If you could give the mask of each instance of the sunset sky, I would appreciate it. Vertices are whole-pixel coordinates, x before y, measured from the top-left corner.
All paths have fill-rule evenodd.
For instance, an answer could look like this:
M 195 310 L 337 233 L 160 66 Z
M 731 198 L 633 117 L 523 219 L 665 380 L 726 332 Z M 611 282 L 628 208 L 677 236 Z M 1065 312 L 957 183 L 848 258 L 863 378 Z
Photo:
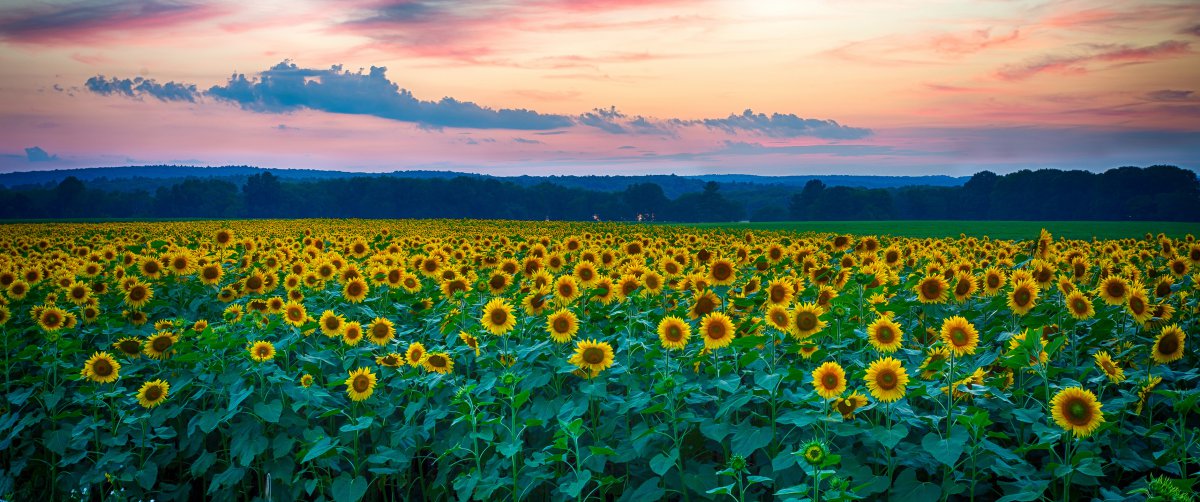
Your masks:
M 0 11 L 0 172 L 143 164 L 234 165 L 372 171 L 439 169 L 508 175 L 679 173 L 953 175 L 1047 167 L 1100 170 L 1123 165 L 1173 164 L 1192 169 L 1200 168 L 1200 2 L 1103 1 L 705 0 L 387 0 L 27 2 L 8 0 Z

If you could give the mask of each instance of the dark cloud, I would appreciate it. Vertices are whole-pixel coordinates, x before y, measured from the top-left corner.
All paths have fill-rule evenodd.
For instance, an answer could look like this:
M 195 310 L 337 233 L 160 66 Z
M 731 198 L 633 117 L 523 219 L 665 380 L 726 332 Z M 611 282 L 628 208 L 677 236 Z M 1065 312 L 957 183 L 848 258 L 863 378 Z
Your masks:
M 49 162 L 58 160 L 58 155 L 51 155 L 43 149 L 37 146 L 33 147 L 25 148 L 26 158 L 29 162 Z
M 1146 98 L 1155 101 L 1185 101 L 1191 99 L 1194 91 L 1186 90 L 1157 90 L 1146 94 Z
M 1200 37 L 1200 24 L 1196 24 L 1181 30 L 1180 34 L 1189 34 L 1195 36 Z
M 844 126 L 832 120 L 810 119 L 801 118 L 794 114 L 784 114 L 774 113 L 770 116 L 747 109 L 740 115 L 732 114 L 725 118 L 717 119 L 704 119 L 696 121 L 675 121 L 687 125 L 701 125 L 735 134 L 746 132 L 772 137 L 786 138 L 803 137 L 815 137 L 827 139 L 858 139 L 866 137 L 872 133 L 869 129 Z
M 856 156 L 875 156 L 879 155 L 898 156 L 920 156 L 941 155 L 936 152 L 896 149 L 890 146 L 876 145 L 798 145 L 770 146 L 756 143 L 733 141 L 724 141 L 724 147 L 712 153 L 717 154 L 748 155 L 776 154 L 795 155 L 827 155 L 851 157 Z
M 196 21 L 216 14 L 217 10 L 209 6 L 191 2 L 150 0 L 102 0 L 52 4 L 48 3 L 17 9 L 9 9 L 4 14 L 0 14 L 0 39 L 39 44 L 86 40 L 94 42 L 97 34 L 109 32 L 126 32 L 136 30 L 157 28 Z
M 115 77 L 108 79 L 101 75 L 89 78 L 85 83 L 85 87 L 92 92 L 103 95 L 120 95 L 133 98 L 138 98 L 148 95 L 162 101 L 180 101 L 195 102 L 200 95 L 195 85 L 172 82 L 161 84 L 154 80 L 137 77 L 133 79 L 119 79 Z
M 541 141 L 517 137 L 512 140 L 517 143 L 528 144 L 545 144 Z
M 1018 64 L 1004 66 L 997 72 L 997 76 L 1004 80 L 1022 80 L 1047 71 L 1082 73 L 1086 72 L 1089 64 L 1098 63 L 1135 64 L 1172 57 L 1189 52 L 1190 43 L 1173 40 L 1167 40 L 1154 45 L 1138 47 L 1121 44 L 1089 44 L 1074 54 L 1047 55 Z
M 308 108 L 325 112 L 375 116 L 388 119 L 417 123 L 431 128 L 452 127 L 487 129 L 543 130 L 571 126 L 571 119 L 563 115 L 541 114 L 527 109 L 494 109 L 448 97 L 435 101 L 423 101 L 414 97 L 410 91 L 401 88 L 386 78 L 386 68 L 372 66 L 367 73 L 344 71 L 339 64 L 325 70 L 301 68 L 286 60 L 251 79 L 242 74 L 233 74 L 225 85 L 212 86 L 206 93 L 212 97 L 237 104 L 245 109 L 259 112 L 278 113 Z
M 669 129 L 669 124 L 641 116 L 630 116 L 618 111 L 614 106 L 607 109 L 597 108 L 590 112 L 578 116 L 576 120 L 579 124 L 594 127 L 615 134 L 638 134 L 674 136 L 674 132 Z

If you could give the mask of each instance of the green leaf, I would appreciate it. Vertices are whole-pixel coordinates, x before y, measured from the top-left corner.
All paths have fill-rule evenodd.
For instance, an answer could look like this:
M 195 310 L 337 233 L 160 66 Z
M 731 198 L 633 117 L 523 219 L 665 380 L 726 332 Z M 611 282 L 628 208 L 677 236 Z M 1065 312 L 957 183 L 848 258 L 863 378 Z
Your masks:
M 732 483 L 731 484 L 714 488 L 706 491 L 705 493 L 710 494 L 723 495 L 727 495 L 731 494 L 732 490 L 735 485 L 736 484 Z
M 659 500 L 663 498 L 665 494 L 665 490 L 660 485 L 660 477 L 652 477 L 645 481 L 634 490 L 630 491 L 626 491 L 617 502 L 638 502 L 652 500 Z
M 506 441 L 500 444 L 496 451 L 500 452 L 505 458 L 510 458 L 522 449 L 522 442 L 519 440 Z
M 368 484 L 365 478 L 361 477 L 354 477 L 349 473 L 344 472 L 334 481 L 331 487 L 331 492 L 333 499 L 342 502 L 355 502 L 361 499 L 367 490 Z
M 280 400 L 276 399 L 268 403 L 259 402 L 254 404 L 253 409 L 255 414 L 257 415 L 265 421 L 271 423 L 278 423 L 282 410 L 282 404 Z
M 591 472 L 587 470 L 583 470 L 564 477 L 570 482 L 562 484 L 560 490 L 570 498 L 577 498 L 583 489 L 591 479 Z
M 941 494 L 941 489 L 936 485 L 926 482 L 919 482 L 916 478 L 915 470 L 910 469 L 905 469 L 898 474 L 893 484 L 892 493 L 896 495 L 896 500 L 906 500 L 919 501 L 938 500 Z
M 524 403 L 528 401 L 530 394 L 530 390 L 525 390 L 518 394 L 513 398 L 513 407 L 519 409 Z
M 938 434 L 933 432 L 928 433 L 922 440 L 922 447 L 936 459 L 941 463 L 952 467 L 963 454 L 968 436 L 967 430 L 960 426 L 956 426 L 951 429 L 949 438 L 940 438 Z
M 675 466 L 678 456 L 678 450 L 673 449 L 668 453 L 660 453 L 654 456 L 650 461 L 651 470 L 660 476 L 665 475 L 671 468 Z
M 158 465 L 152 462 L 147 462 L 145 467 L 135 476 L 139 486 L 146 490 L 151 490 L 154 486 L 157 478 L 158 470 Z
M 736 427 L 734 436 L 731 443 L 731 451 L 735 454 L 748 457 L 755 451 L 768 445 L 771 440 L 771 431 L 769 427 L 756 427 L 751 425 L 749 417 Z
M 331 449 L 335 446 L 334 439 L 329 437 L 324 437 L 311 447 L 302 459 L 300 463 L 305 463 L 319 457 Z
M 616 451 L 611 448 L 607 447 L 597 446 L 589 446 L 589 449 L 592 455 L 611 456 L 616 454 Z
M 338 430 L 343 433 L 363 430 L 369 428 L 373 423 L 373 417 L 369 416 L 363 416 L 352 422 L 344 425 Z
M 891 429 L 881 426 L 876 426 L 872 431 L 872 436 L 888 449 L 894 449 L 896 445 L 908 435 L 909 431 L 905 425 L 901 424 L 895 424 Z

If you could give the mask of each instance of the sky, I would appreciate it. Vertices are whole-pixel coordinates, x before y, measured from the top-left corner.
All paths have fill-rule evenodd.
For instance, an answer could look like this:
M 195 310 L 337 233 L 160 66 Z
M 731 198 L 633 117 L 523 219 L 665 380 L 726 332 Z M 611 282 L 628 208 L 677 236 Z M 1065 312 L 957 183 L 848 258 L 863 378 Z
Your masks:
M 1119 166 L 1165 164 L 1200 169 L 1200 1 L 638 0 L 367 0 L 217 1 L 159 0 L 49 1 L 6 0 L 0 12 L 0 172 L 126 165 L 244 165 L 374 172 L 426 169 L 509 175 L 665 173 L 949 175 L 1045 168 L 1104 170 Z

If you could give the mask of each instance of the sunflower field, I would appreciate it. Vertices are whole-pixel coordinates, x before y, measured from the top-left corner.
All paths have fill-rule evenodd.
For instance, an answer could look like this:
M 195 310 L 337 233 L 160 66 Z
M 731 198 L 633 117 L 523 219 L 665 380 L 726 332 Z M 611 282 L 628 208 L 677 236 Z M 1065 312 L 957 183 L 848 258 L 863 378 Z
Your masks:
M 4 377 L 0 416 L 0 499 L 174 500 L 862 500 L 1193 500 L 1200 466 L 1200 379 L 1194 340 L 1200 308 L 1200 246 L 1192 235 L 1118 240 L 1060 240 L 1045 231 L 1024 240 L 954 237 L 936 239 L 588 223 L 302 220 L 0 225 L 0 318 Z

